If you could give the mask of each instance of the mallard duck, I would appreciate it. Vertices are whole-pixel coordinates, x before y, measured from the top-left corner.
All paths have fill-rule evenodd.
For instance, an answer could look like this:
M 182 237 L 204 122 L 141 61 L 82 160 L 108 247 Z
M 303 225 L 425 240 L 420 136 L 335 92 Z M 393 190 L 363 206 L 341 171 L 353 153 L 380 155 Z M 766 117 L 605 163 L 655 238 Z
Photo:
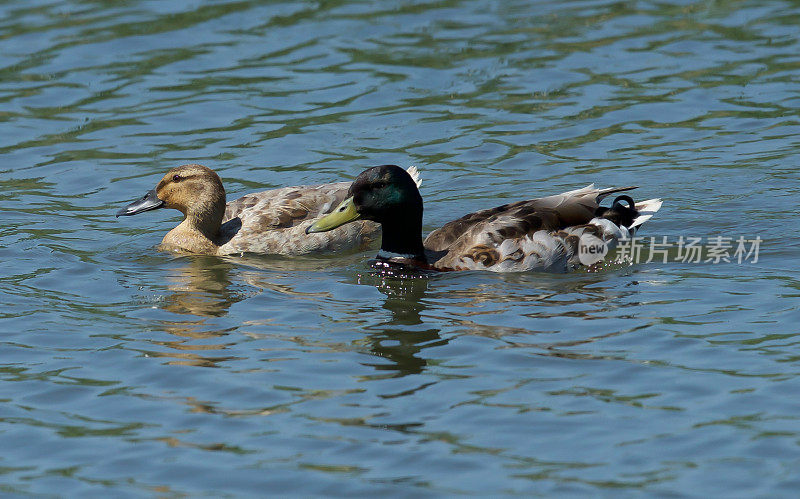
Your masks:
M 306 231 L 309 235 L 330 230 L 353 221 L 370 220 L 382 225 L 382 242 L 377 261 L 387 261 L 423 269 L 443 271 L 460 270 L 519 271 L 538 269 L 563 272 L 578 263 L 578 244 L 583 236 L 592 235 L 611 247 L 619 239 L 626 238 L 660 208 L 662 200 L 652 199 L 636 204 L 630 196 L 621 195 L 608 207 L 600 207 L 600 201 L 611 194 L 636 188 L 626 187 L 595 189 L 593 185 L 549 197 L 516 202 L 468 214 L 430 233 L 423 242 L 421 235 L 423 202 L 415 181 L 402 169 L 391 164 L 367 169 L 358 176 L 349 188 L 345 200 L 328 215 L 309 225 Z
M 189 164 L 174 168 L 167 172 L 154 189 L 117 212 L 116 216 L 129 216 L 160 208 L 173 208 L 183 213 L 184 220 L 164 236 L 161 249 L 216 255 L 251 253 L 293 255 L 334 251 L 365 247 L 378 238 L 380 230 L 378 223 L 364 220 L 328 234 L 318 234 L 310 238 L 303 232 L 314 220 L 327 213 L 345 198 L 349 184 L 345 182 L 308 186 L 287 187 L 245 195 L 227 204 L 224 187 L 218 175 L 211 169 L 198 164 Z M 412 166 L 409 171 L 410 178 L 419 178 L 416 168 Z

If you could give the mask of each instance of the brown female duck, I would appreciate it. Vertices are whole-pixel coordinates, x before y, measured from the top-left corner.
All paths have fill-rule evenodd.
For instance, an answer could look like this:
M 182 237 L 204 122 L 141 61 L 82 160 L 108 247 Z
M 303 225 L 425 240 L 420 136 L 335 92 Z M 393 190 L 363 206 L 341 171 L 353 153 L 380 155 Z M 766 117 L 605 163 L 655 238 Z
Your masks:
M 184 216 L 184 220 L 164 236 L 161 248 L 202 254 L 221 255 L 248 253 L 295 255 L 363 248 L 378 238 L 381 230 L 375 222 L 362 221 L 325 234 L 317 234 L 309 238 L 304 230 L 320 217 L 328 213 L 345 198 L 350 183 L 345 182 L 308 186 L 287 187 L 245 195 L 227 204 L 224 187 L 218 175 L 211 169 L 198 164 L 178 166 L 167 172 L 155 188 L 117 212 L 117 216 L 128 216 L 160 208 L 178 209 Z M 408 170 L 413 177 L 418 178 L 416 169 L 412 167 Z
M 413 179 L 401 168 L 390 164 L 368 169 L 361 173 L 350 187 L 344 201 L 328 215 L 309 225 L 306 231 L 311 236 L 357 221 L 371 220 L 382 224 L 382 243 L 377 260 L 429 270 L 488 270 L 497 272 L 535 270 L 564 271 L 581 262 L 577 245 L 590 236 L 602 245 L 612 247 L 618 240 L 627 238 L 661 207 L 661 199 L 652 199 L 635 204 L 631 196 L 621 195 L 608 207 L 600 207 L 600 202 L 610 194 L 636 188 L 630 187 L 595 189 L 593 185 L 556 195 L 512 203 L 468 214 L 430 233 L 424 241 L 421 236 L 423 207 L 422 199 Z

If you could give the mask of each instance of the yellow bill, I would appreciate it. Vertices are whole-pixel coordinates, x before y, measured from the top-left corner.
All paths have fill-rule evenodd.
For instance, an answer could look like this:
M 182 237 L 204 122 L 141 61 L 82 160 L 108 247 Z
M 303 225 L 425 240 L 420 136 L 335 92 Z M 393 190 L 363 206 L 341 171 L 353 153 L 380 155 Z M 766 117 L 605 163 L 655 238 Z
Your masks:
M 360 215 L 357 211 L 353 201 L 353 197 L 350 197 L 345 200 L 329 214 L 319 219 L 306 229 L 307 234 L 312 233 L 328 231 L 352 221 L 359 219 Z

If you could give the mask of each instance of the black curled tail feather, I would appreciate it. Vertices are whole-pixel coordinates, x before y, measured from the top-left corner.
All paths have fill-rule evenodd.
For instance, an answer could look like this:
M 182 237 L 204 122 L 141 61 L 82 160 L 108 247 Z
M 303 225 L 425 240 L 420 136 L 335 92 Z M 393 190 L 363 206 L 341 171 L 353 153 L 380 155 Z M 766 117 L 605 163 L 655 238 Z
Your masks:
M 619 226 L 623 226 L 627 228 L 631 227 L 639 212 L 635 207 L 635 202 L 629 195 L 621 195 L 615 198 L 610 208 L 599 206 L 595 212 L 595 216 L 609 220 Z M 623 203 L 627 203 L 626 207 Z

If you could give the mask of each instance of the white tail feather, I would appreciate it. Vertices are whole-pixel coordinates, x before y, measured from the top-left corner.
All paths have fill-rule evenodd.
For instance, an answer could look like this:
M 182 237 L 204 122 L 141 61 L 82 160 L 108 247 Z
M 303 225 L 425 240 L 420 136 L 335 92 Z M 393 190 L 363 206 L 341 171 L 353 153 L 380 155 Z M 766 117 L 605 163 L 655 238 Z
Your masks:
M 421 174 L 420 173 L 416 166 L 411 166 L 407 167 L 407 172 L 412 178 L 416 184 L 418 188 L 420 188 L 422 184 Z
M 662 200 L 659 198 L 654 198 L 637 203 L 635 207 L 639 213 L 630 226 L 630 228 L 638 227 L 651 218 L 660 208 L 662 204 Z

